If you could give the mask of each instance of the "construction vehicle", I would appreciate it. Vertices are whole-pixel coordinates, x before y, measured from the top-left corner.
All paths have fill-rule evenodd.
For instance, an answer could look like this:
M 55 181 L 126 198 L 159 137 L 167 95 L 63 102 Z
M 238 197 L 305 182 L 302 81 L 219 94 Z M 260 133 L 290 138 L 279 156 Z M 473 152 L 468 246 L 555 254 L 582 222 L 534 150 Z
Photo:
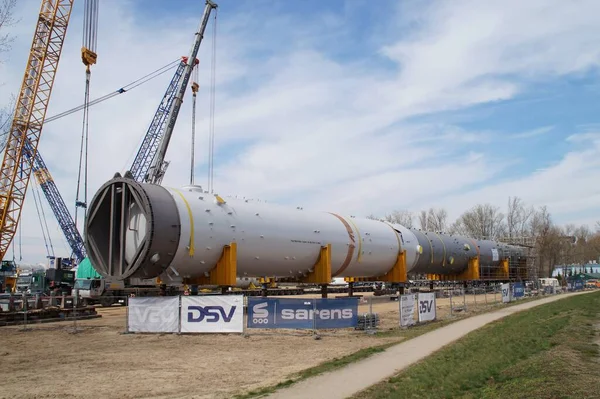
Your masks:
M 14 292 L 19 293 L 47 295 L 71 295 L 73 287 L 75 283 L 75 272 L 71 270 L 73 260 L 68 258 L 55 258 L 50 260 L 51 267 L 44 269 L 38 269 L 30 271 L 19 271 L 16 283 L 16 288 Z
M 17 276 L 15 292 L 18 293 L 28 293 L 30 289 L 32 281 L 32 277 L 33 273 L 32 271 L 27 271 L 23 272 L 18 272 L 18 276 Z
M 88 258 L 87 258 L 79 264 L 77 268 L 74 288 L 78 290 L 78 294 L 84 304 L 89 305 L 100 304 L 103 306 L 110 306 L 114 304 L 120 304 L 125 305 L 126 301 L 125 297 L 133 295 L 138 296 L 144 296 L 159 295 L 161 292 L 161 283 L 159 279 L 129 279 L 124 281 L 116 282 L 108 281 L 98 274 L 91 264 Z M 170 287 L 167 289 L 163 287 L 166 293 L 174 293 L 174 288 Z
M 18 270 L 16 265 L 14 261 L 10 260 L 2 260 L 0 264 L 0 293 L 14 293 L 16 290 L 17 281 L 18 277 Z
M 127 284 L 123 281 L 118 281 L 110 282 L 103 278 L 97 278 L 93 279 L 76 279 L 74 287 L 78 292 L 78 294 L 84 306 L 99 304 L 104 307 L 112 306 L 114 304 L 127 305 L 127 297 L 134 296 L 146 296 L 169 295 L 178 294 L 180 290 L 171 288 L 165 290 L 156 279 L 146 281 L 138 279 L 134 279 Z

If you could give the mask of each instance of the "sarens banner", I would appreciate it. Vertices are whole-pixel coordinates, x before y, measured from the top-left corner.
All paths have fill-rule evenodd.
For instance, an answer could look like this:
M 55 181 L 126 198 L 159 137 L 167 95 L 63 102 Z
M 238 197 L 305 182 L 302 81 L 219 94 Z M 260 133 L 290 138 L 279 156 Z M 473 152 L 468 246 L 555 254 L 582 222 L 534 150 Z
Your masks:
M 227 295 L 225 296 L 181 296 L 181 332 L 210 333 L 237 332 L 243 333 L 243 295 Z
M 358 298 L 326 299 L 302 299 L 280 298 L 262 298 L 248 297 L 248 316 L 247 327 L 252 328 L 280 328 L 303 329 L 322 329 L 355 327 L 358 322 Z

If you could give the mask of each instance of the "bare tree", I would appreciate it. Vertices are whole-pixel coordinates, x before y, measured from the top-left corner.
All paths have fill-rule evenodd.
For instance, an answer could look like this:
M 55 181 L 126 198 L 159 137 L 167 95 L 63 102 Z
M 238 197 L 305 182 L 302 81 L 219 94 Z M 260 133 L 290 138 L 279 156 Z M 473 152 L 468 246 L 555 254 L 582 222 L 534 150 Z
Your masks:
M 16 100 L 13 94 L 11 98 L 10 102 L 6 107 L 0 108 L 0 151 L 3 151 L 6 144 L 7 139 L 9 130 L 11 126 L 12 116 L 14 113 L 14 108 Z
M 15 37 L 6 32 L 6 28 L 15 25 L 18 21 L 14 17 L 14 9 L 16 5 L 16 0 L 0 0 L 0 54 L 6 52 L 10 51 L 12 43 Z M 0 62 L 2 62 L 1 58 Z
M 592 245 L 590 245 L 593 235 L 588 225 L 583 225 L 574 229 L 573 235 L 575 240 L 573 247 L 575 248 L 574 253 L 574 258 L 572 262 L 576 263 L 585 264 L 589 261 L 596 259 L 598 255 L 593 249 Z
M 460 218 L 453 223 L 448 227 L 448 233 L 456 235 L 468 235 L 468 233 L 465 227 Z
M 0 63 L 4 62 L 1 54 L 10 51 L 12 43 L 15 37 L 6 32 L 6 28 L 14 25 L 18 22 L 14 17 L 14 9 L 16 5 L 16 0 L 0 0 Z M 11 112 L 14 106 L 14 97 L 10 104 L 5 107 L 0 107 L 0 147 L 3 148 L 6 140 L 6 134 L 11 124 L 9 124 Z M 3 84 L 0 81 L 0 86 Z
M 420 229 L 423 230 L 428 230 L 428 224 L 427 211 L 423 210 L 421 210 L 418 217 L 419 221 Z
M 385 220 L 391 223 L 399 224 L 403 226 L 408 228 L 412 228 L 413 224 L 414 216 L 412 212 L 405 210 L 395 210 L 390 214 L 386 215 L 384 219 Z
M 506 222 L 507 234 L 509 238 L 521 237 L 526 235 L 528 224 L 534 212 L 534 207 L 526 207 L 523 201 L 518 197 L 509 197 L 508 202 L 508 211 L 506 217 Z
M 504 215 L 500 212 L 498 207 L 495 207 L 489 204 L 480 204 L 462 214 L 454 225 L 452 230 L 458 229 L 460 234 L 464 234 L 476 238 L 492 239 L 504 235 L 506 228 L 504 221 Z
M 427 211 L 423 210 L 419 213 L 419 222 L 421 230 L 436 231 L 444 231 L 448 230 L 447 217 L 447 211 L 443 208 L 431 208 Z
M 534 213 L 529 224 L 529 228 L 531 236 L 539 237 L 543 237 L 549 232 L 552 225 L 551 215 L 548 211 L 546 206 L 542 206 L 537 210 Z
M 430 221 L 431 229 L 434 231 L 446 231 L 448 226 L 447 225 L 447 211 L 443 208 L 435 209 L 437 208 L 430 208 L 428 212 L 428 217 Z
M 368 215 L 366 218 L 374 220 L 386 221 L 390 223 L 399 224 L 403 226 L 408 228 L 412 228 L 413 224 L 414 216 L 412 212 L 405 210 L 396 210 L 389 214 L 388 214 L 383 218 L 378 217 L 373 214 Z
M 556 261 L 556 257 L 553 256 L 557 246 L 557 237 L 561 233 L 557 233 L 553 226 L 550 213 L 548 211 L 546 206 L 543 206 L 534 212 L 533 216 L 530 222 L 530 233 L 535 239 L 538 265 L 537 265 L 539 276 L 549 276 L 553 268 L 553 261 Z
M 591 236 L 587 243 L 588 250 L 589 252 L 589 256 L 588 260 L 595 260 L 600 261 L 599 256 L 600 258 L 600 232 L 598 232 Z

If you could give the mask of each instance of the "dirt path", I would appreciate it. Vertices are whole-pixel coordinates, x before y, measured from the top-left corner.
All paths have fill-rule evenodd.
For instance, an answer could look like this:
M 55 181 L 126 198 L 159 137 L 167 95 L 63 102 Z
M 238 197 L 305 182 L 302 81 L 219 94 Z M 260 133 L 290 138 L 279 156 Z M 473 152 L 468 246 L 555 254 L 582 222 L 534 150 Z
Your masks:
M 512 306 L 496 311 L 472 317 L 435 330 L 394 346 L 381 353 L 359 362 L 354 363 L 339 370 L 313 377 L 281 390 L 267 397 L 273 399 L 314 398 L 326 398 L 331 399 L 346 398 L 383 380 L 396 374 L 405 368 L 469 333 L 489 323 L 520 311 L 575 295 L 581 295 L 589 292 L 581 292 L 560 295 Z

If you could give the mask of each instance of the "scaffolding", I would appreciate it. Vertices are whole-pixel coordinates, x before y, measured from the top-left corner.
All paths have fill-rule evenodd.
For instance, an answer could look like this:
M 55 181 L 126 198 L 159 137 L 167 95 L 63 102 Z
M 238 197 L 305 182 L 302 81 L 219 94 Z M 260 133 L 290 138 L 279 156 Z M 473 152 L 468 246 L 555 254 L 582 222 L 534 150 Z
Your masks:
M 509 251 L 509 281 L 537 281 L 538 277 L 538 271 L 536 247 L 536 237 L 528 236 L 524 236 L 522 237 L 507 237 L 499 238 L 498 241 L 518 248 L 511 248 Z

